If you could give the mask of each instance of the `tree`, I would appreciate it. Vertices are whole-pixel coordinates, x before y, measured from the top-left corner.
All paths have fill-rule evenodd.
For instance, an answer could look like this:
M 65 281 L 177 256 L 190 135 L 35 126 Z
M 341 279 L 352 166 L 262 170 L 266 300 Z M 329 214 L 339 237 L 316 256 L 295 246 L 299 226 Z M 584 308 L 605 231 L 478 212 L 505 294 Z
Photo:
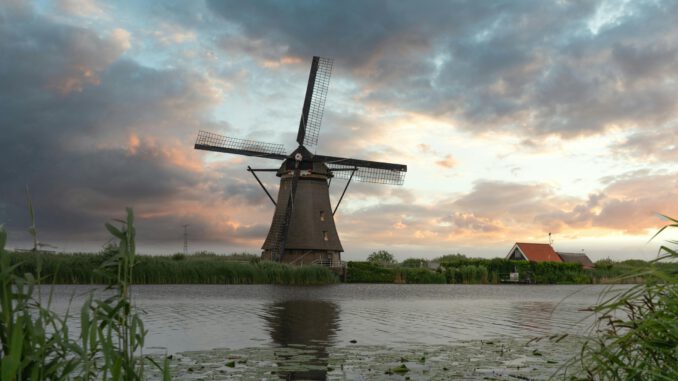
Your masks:
M 380 250 L 372 253 L 368 256 L 367 260 L 370 262 L 381 265 L 393 265 L 397 264 L 397 262 L 392 254 L 384 250 Z
M 403 267 L 414 268 L 420 268 L 427 267 L 428 261 L 424 259 L 416 258 L 409 258 L 405 260 L 401 263 L 402 268 Z

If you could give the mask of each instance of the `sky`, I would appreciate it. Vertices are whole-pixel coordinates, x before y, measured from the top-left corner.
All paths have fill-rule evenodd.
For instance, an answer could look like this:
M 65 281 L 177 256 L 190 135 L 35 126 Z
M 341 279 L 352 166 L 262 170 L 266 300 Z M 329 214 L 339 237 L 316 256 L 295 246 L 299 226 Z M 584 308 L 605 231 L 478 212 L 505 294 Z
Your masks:
M 123 216 L 126 206 L 135 208 L 139 251 L 151 254 L 168 254 L 183 250 L 183 224 L 189 224 L 189 251 L 259 252 L 275 210 L 246 167 L 278 167 L 275 161 L 193 150 L 198 130 L 285 145 L 290 153 L 294 148 L 312 55 L 334 58 L 334 66 L 316 153 L 406 164 L 409 169 L 403 186 L 352 183 L 335 217 L 347 260 L 364 258 L 373 251 L 385 249 L 400 259 L 458 253 L 480 257 L 505 256 L 515 241 L 547 243 L 550 232 L 557 251 L 585 252 L 593 259 L 653 259 L 663 238 L 647 243 L 652 234 L 665 223 L 657 214 L 678 215 L 678 1 L 192 1 L 0 0 L 0 221 L 9 232 L 9 247 L 30 248 L 26 185 L 31 191 L 40 241 L 57 246 L 59 251 L 100 250 L 109 238 L 103 223 Z M 330 190 L 333 205 L 346 182 L 337 179 Z M 262 173 L 264 184 L 276 194 L 278 178 Z

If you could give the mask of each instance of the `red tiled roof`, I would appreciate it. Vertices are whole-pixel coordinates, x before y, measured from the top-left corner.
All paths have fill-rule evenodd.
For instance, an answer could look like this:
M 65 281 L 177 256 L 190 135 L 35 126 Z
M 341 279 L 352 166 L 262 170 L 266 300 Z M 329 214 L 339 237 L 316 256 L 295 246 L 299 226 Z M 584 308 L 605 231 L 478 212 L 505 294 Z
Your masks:
M 518 242 L 516 244 L 529 260 L 535 262 L 562 262 L 561 258 L 554 250 L 551 245 L 547 244 L 531 243 L 522 243 Z

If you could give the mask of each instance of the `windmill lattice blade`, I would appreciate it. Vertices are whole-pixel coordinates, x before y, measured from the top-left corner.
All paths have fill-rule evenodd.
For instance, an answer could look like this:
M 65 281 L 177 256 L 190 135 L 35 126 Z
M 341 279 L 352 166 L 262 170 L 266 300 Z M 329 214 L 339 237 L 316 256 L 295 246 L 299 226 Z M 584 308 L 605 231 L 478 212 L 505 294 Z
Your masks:
M 282 160 L 286 158 L 285 149 L 282 144 L 267 143 L 244 139 L 238 139 L 204 131 L 199 131 L 194 148 L 196 149 L 220 152 L 267 158 Z
M 325 103 L 330 81 L 333 64 L 333 59 L 314 56 L 311 67 L 304 104 L 302 112 L 297 139 L 298 143 L 307 147 L 317 145 L 319 132 L 323 116 Z
M 363 182 L 396 185 L 403 185 L 405 174 L 407 171 L 407 165 L 388 163 L 346 158 L 317 155 L 313 158 L 324 162 L 333 172 L 335 178 L 348 179 L 351 175 L 351 169 L 356 168 L 353 180 Z

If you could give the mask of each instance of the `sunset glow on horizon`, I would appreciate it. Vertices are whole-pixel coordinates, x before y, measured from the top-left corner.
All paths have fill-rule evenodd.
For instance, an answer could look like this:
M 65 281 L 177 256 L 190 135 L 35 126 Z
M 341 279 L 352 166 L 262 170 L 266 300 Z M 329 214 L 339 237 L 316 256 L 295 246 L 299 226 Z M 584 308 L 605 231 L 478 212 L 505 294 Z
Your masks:
M 657 213 L 678 217 L 678 5 L 671 1 L 524 2 L 358 1 L 327 2 L 229 1 L 161 2 L 76 0 L 34 1 L 11 0 L 0 3 L 0 179 L 0 222 L 9 230 L 9 247 L 29 247 L 25 186 L 29 185 L 41 240 L 67 251 L 97 251 L 107 240 L 103 222 L 122 216 L 127 205 L 136 210 L 140 251 L 164 255 L 182 250 L 183 224 L 189 224 L 190 250 L 259 253 L 275 210 L 246 167 L 278 168 L 277 161 L 193 150 L 199 129 L 243 139 L 285 144 L 288 154 L 297 147 L 295 140 L 312 56 L 332 57 L 335 62 L 316 153 L 405 164 L 409 167 L 403 187 L 352 182 L 335 218 L 346 260 L 362 259 L 375 250 L 386 249 L 400 259 L 458 253 L 484 257 L 505 256 L 515 241 L 546 243 L 551 232 L 557 250 L 586 253 L 593 259 L 653 259 L 662 240 L 646 242 L 665 222 Z M 330 196 L 334 206 L 346 181 L 333 180 Z M 278 177 L 263 173 L 262 179 L 275 196 Z

